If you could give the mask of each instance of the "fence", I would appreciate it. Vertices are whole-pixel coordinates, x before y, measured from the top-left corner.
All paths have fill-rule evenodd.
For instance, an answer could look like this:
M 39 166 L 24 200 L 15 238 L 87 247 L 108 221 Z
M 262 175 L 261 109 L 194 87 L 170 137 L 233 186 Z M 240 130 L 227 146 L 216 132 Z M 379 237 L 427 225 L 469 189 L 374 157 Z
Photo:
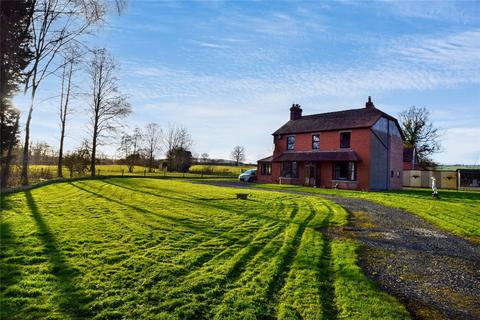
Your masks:
M 431 177 L 434 177 L 436 180 L 436 184 L 437 188 L 444 189 L 457 189 L 457 171 L 431 171 L 409 170 L 403 170 L 403 186 L 406 187 L 427 188 L 431 188 Z
M 242 169 L 235 167 L 230 171 L 224 169 L 211 171 L 203 171 L 198 168 L 192 172 L 170 172 L 157 169 L 150 171 L 147 167 L 139 166 L 135 166 L 130 172 L 127 166 L 121 165 L 97 165 L 96 174 L 98 176 L 129 176 L 136 177 L 140 176 L 153 177 L 178 178 L 230 178 L 238 176 Z M 42 183 L 57 178 L 57 166 L 41 165 L 32 165 L 29 169 L 29 183 L 32 184 Z M 21 168 L 18 166 L 13 166 L 11 172 L 8 187 L 16 187 L 20 186 L 20 176 Z M 71 173 L 67 168 L 63 168 L 62 173 L 64 178 L 78 178 L 90 176 L 90 172 L 77 173 L 79 172 Z

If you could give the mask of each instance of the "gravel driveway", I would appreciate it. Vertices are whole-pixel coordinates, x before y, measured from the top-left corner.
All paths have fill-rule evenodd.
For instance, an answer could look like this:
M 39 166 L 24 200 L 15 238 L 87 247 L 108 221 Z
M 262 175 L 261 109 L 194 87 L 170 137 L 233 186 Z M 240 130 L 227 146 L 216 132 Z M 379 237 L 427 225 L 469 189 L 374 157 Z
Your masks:
M 342 205 L 351 213 L 349 226 L 343 232 L 352 234 L 357 240 L 364 244 L 360 257 L 360 264 L 366 274 L 384 289 L 395 296 L 405 304 L 414 317 L 424 319 L 480 319 L 480 247 L 464 239 L 442 231 L 420 218 L 403 210 L 385 206 L 361 199 L 323 196 Z
M 351 213 L 348 226 L 340 230 L 328 230 L 329 236 L 342 236 L 353 237 L 363 244 L 359 262 L 366 275 L 377 283 L 384 290 L 395 296 L 406 305 L 414 318 L 421 319 L 480 319 L 480 246 L 457 236 L 442 231 L 419 217 L 400 209 L 388 207 L 363 199 L 321 195 L 343 206 Z M 211 181 L 206 183 L 230 187 L 249 188 L 245 183 Z M 299 192 L 281 191 L 286 192 L 304 194 Z

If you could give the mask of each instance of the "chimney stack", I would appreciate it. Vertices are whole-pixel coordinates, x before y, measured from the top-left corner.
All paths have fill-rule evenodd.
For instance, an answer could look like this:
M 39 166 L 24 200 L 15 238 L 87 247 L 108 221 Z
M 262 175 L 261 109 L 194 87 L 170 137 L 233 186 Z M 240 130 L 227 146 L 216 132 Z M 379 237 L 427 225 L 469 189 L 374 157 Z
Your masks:
M 371 100 L 371 96 L 368 96 L 368 100 L 365 105 L 367 109 L 374 109 L 375 107 L 372 101 Z
M 296 120 L 301 118 L 302 116 L 302 110 L 299 104 L 292 104 L 292 106 L 290 109 L 290 120 Z

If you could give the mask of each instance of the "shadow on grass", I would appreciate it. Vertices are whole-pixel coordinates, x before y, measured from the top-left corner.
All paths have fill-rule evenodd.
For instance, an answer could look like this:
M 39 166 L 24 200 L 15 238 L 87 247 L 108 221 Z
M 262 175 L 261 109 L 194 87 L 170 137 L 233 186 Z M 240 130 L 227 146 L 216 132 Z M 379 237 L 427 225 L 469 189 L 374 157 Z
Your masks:
M 76 287 L 73 280 L 77 274 L 76 270 L 70 266 L 59 248 L 55 237 L 47 224 L 44 220 L 30 191 L 25 191 L 26 200 L 32 216 L 37 226 L 38 231 L 38 235 L 44 246 L 43 254 L 48 257 L 51 268 L 50 272 L 57 280 L 55 284 L 57 288 L 56 299 L 61 312 L 73 318 L 84 317 L 92 316 L 91 315 L 86 305 L 90 300 L 83 294 L 82 290 Z
M 275 218 L 261 214 L 251 213 L 247 211 L 239 209 L 234 209 L 233 207 L 220 204 L 215 204 L 214 199 L 210 199 L 211 202 L 207 201 L 196 201 L 183 198 L 175 197 L 171 197 L 142 189 L 137 189 L 117 183 L 110 181 L 103 180 L 102 182 L 108 184 L 135 192 L 140 193 L 151 195 L 156 197 L 179 201 L 203 207 L 209 209 L 217 209 L 227 211 L 235 214 L 247 216 L 258 220 L 265 221 L 269 221 L 281 223 L 290 223 L 301 224 L 298 222 L 292 221 L 288 219 Z M 177 192 L 170 189 L 157 188 L 154 190 L 160 191 L 164 191 L 169 193 L 173 193 L 185 196 L 186 192 Z M 244 200 L 233 199 L 233 200 L 250 202 L 260 202 L 252 199 Z M 200 199 L 192 198 L 198 200 Z
M 338 311 L 336 310 L 335 302 L 334 273 L 332 265 L 332 247 L 331 240 L 326 236 L 322 234 L 323 246 L 322 251 L 319 263 L 319 272 L 321 276 L 322 281 L 320 286 L 321 304 L 324 315 L 326 319 L 336 319 Z
M 6 319 L 16 313 L 18 309 L 18 305 L 6 297 L 5 294 L 8 288 L 20 282 L 21 278 L 21 272 L 18 266 L 19 262 L 17 261 L 12 261 L 6 262 L 4 259 L 15 256 L 18 251 L 14 236 L 8 223 L 2 222 L 0 224 L 0 291 L 1 295 L 0 310 L 0 319 Z

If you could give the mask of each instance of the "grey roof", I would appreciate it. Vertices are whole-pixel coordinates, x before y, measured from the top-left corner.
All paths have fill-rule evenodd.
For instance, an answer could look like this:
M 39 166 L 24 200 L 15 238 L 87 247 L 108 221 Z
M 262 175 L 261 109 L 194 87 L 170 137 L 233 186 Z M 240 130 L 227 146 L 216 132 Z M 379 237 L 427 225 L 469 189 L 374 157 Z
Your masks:
M 256 161 L 258 162 L 271 162 L 273 158 L 273 155 L 259 160 Z
M 290 120 L 272 134 L 274 135 L 295 133 L 314 132 L 360 128 L 369 127 L 373 126 L 378 119 L 383 116 L 396 122 L 400 130 L 400 128 L 396 119 L 376 108 L 360 108 L 341 111 L 302 116 L 302 117 L 296 120 Z

